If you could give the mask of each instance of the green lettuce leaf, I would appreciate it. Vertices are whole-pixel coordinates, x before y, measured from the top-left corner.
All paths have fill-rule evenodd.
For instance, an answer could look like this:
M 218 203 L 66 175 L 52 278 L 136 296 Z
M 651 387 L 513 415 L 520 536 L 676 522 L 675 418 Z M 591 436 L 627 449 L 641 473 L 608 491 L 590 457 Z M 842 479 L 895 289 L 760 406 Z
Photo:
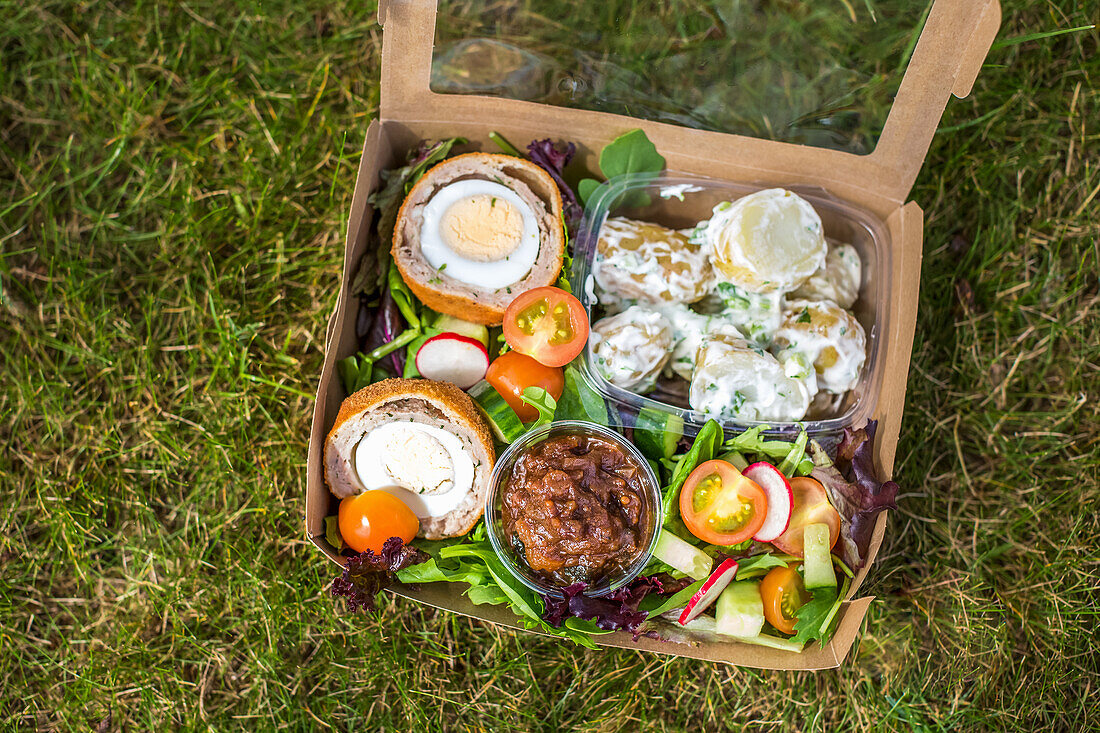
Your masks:
M 836 587 L 825 587 L 812 590 L 813 598 L 796 611 L 795 635 L 791 641 L 804 644 L 817 640 L 824 644 L 831 638 L 833 629 L 832 622 L 835 618 L 837 609 L 841 601 L 841 597 L 838 593 Z

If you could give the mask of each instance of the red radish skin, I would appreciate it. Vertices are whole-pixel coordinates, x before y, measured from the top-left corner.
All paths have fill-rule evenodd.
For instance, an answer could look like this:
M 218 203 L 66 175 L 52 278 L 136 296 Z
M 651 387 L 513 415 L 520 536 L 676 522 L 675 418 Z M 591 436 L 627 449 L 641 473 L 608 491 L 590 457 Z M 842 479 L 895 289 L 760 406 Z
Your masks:
M 774 466 L 765 462 L 758 462 L 747 467 L 741 473 L 762 488 L 768 498 L 768 512 L 764 523 L 754 536 L 755 540 L 762 542 L 771 542 L 782 535 L 789 527 L 793 505 L 793 496 L 791 487 L 786 477 Z
M 678 620 L 681 625 L 685 625 L 697 617 L 712 604 L 736 576 L 738 564 L 734 559 L 725 559 L 692 597 L 680 615 Z
M 484 378 L 489 365 L 488 351 L 481 342 L 472 338 L 454 333 L 444 333 L 427 340 L 416 353 L 416 369 L 427 379 L 452 383 L 464 390 L 468 389 Z

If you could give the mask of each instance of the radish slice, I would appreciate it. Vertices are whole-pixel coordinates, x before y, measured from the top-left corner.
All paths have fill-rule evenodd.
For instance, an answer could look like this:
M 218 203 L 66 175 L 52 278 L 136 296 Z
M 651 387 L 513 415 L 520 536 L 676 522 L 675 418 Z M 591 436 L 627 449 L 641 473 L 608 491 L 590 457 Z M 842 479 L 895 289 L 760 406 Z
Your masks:
M 484 378 L 489 365 L 488 352 L 482 343 L 472 338 L 454 333 L 444 333 L 427 340 L 416 353 L 416 367 L 422 376 L 431 380 L 450 382 L 464 390 L 468 389 Z
M 738 565 L 734 559 L 725 559 L 692 597 L 678 618 L 680 624 L 684 625 L 696 618 L 714 602 L 735 577 Z
M 766 462 L 757 462 L 743 470 L 742 474 L 762 488 L 767 496 L 768 506 L 766 519 L 754 536 L 755 541 L 770 542 L 781 536 L 787 529 L 790 521 L 793 504 L 792 490 L 787 479 L 777 468 Z

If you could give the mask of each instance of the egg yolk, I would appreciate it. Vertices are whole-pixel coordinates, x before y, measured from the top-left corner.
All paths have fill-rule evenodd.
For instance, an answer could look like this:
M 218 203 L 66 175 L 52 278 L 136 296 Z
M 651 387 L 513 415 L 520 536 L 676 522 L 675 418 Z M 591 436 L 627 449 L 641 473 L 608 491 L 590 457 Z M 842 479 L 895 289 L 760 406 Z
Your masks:
M 449 207 L 440 220 L 440 236 L 445 245 L 457 254 L 471 260 L 486 262 L 504 259 L 519 247 L 523 232 L 523 219 L 519 210 L 506 200 L 485 193 L 461 199 Z

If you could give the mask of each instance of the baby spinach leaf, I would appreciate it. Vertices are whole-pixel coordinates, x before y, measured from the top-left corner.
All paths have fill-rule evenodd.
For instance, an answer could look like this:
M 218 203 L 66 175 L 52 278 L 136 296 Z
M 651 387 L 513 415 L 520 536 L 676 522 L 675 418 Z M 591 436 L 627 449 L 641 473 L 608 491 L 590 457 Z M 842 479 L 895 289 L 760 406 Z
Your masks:
M 599 162 L 602 173 L 609 178 L 620 175 L 651 172 L 658 173 L 665 168 L 666 162 L 642 129 L 634 129 L 620 136 L 603 148 Z
M 830 620 L 835 614 L 834 605 L 839 605 L 840 598 L 835 587 L 825 587 L 813 590 L 813 598 L 796 611 L 795 635 L 791 641 L 804 644 L 814 640 L 819 640 L 824 644 L 831 635 L 829 625 Z
M 647 174 L 655 178 L 665 167 L 666 161 L 641 129 L 635 129 L 621 135 L 602 149 L 599 161 L 600 170 L 605 177 L 609 179 L 617 176 L 631 174 L 639 175 Z M 607 186 L 593 179 L 583 179 L 578 183 L 577 190 L 582 201 L 587 204 L 599 188 Z M 629 206 L 641 206 L 648 204 L 649 198 L 644 192 L 634 192 L 613 203 L 619 203 Z
M 575 367 L 571 366 L 565 368 L 563 393 L 557 402 L 555 414 L 558 420 L 584 420 L 594 422 L 601 425 L 606 425 L 608 416 L 606 403 L 600 395 L 593 390 Z

